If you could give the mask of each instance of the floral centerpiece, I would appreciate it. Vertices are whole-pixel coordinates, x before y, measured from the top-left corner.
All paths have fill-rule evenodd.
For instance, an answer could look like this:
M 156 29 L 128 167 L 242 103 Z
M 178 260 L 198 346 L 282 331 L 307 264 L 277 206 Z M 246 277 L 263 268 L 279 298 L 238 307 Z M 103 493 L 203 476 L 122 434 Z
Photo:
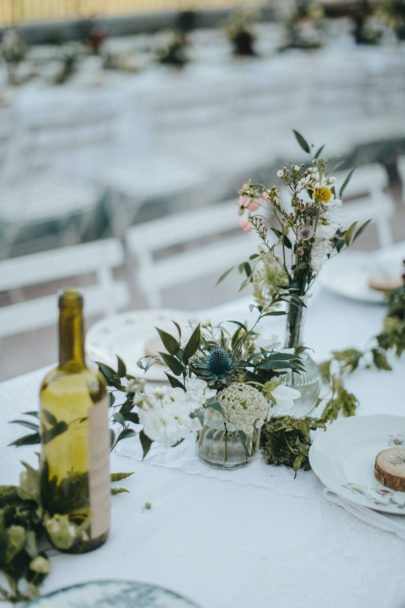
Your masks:
M 7 65 L 8 81 L 10 85 L 14 85 L 18 84 L 17 69 L 19 64 L 24 60 L 26 53 L 26 46 L 22 37 L 18 29 L 14 28 L 9 28 L 4 31 L 1 43 L 1 54 Z
M 188 43 L 188 39 L 185 32 L 178 31 L 170 33 L 167 33 L 167 35 L 161 34 L 161 42 L 158 46 L 156 53 L 158 62 L 165 65 L 168 65 L 180 68 L 183 67 L 188 63 L 189 59 L 187 52 Z
M 324 23 L 324 9 L 319 3 L 308 0 L 296 0 L 290 8 L 289 14 L 285 18 L 285 42 L 280 50 L 285 50 L 290 48 L 311 49 L 315 49 L 322 46 L 322 30 Z
M 368 222 L 360 226 L 355 222 L 345 229 L 341 223 L 341 197 L 352 175 L 351 170 L 338 192 L 334 177 L 328 174 L 329 161 L 321 157 L 323 145 L 307 163 L 284 166 L 276 173 L 282 185 L 267 187 L 261 184 L 245 183 L 240 191 L 239 204 L 240 225 L 246 231 L 255 230 L 260 240 L 260 248 L 239 268 L 247 275 L 243 285 L 250 282 L 260 310 L 270 310 L 282 300 L 286 303 L 286 330 L 285 348 L 292 349 L 297 354 L 301 353 L 303 369 L 299 371 L 291 370 L 286 373 L 285 384 L 302 392 L 296 403 L 296 414 L 304 415 L 313 408 L 317 401 L 320 389 L 320 375 L 316 364 L 304 348 L 302 337 L 303 315 L 310 290 L 324 262 L 350 245 L 360 236 Z M 305 152 L 311 155 L 311 147 L 301 134 L 294 130 L 296 139 Z
M 153 439 L 162 442 L 167 446 L 175 444 L 191 431 L 198 431 L 198 455 L 212 466 L 231 468 L 245 465 L 258 454 L 261 427 L 281 406 L 282 402 L 289 401 L 299 397 L 299 393 L 281 384 L 281 377 L 288 371 L 301 369 L 300 361 L 294 353 L 277 352 L 273 344 L 261 344 L 256 329 L 261 319 L 272 312 L 260 314 L 251 329 L 246 323 L 232 322 L 236 328 L 233 332 L 223 325 L 213 326 L 209 323 L 195 328 L 188 342 L 183 346 L 181 330 L 177 325 L 178 336 L 174 336 L 158 329 L 165 350 L 156 357 L 145 357 L 142 364 L 164 363 L 167 367 L 166 375 L 171 385 L 170 389 L 146 389 L 135 402 L 141 406 L 139 414 L 140 422 L 144 424 L 144 432 Z M 176 419 L 175 424 L 171 411 Z
M 256 11 L 246 9 L 242 10 L 240 9 L 232 12 L 225 23 L 225 32 L 233 47 L 233 54 L 239 56 L 256 56 L 255 45 L 256 36 L 255 33 L 255 27 L 258 17 Z

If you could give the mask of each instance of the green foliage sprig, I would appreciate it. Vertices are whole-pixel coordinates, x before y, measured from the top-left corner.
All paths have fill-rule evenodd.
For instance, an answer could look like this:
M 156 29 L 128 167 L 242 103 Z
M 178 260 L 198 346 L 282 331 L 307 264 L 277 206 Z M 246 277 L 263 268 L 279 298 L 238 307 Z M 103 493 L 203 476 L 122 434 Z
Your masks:
M 20 475 L 20 482 L 18 486 L 0 486 L 0 570 L 4 573 L 9 589 L 0 585 L 0 596 L 3 600 L 13 603 L 31 600 L 39 595 L 39 587 L 51 569 L 50 557 L 52 548 L 50 543 L 61 550 L 67 550 L 75 543 L 80 543 L 89 525 L 89 519 L 78 525 L 66 515 L 48 512 L 44 507 L 40 487 L 40 471 L 23 462 L 24 469 Z M 112 483 L 128 478 L 133 473 L 116 473 L 111 476 Z M 113 488 L 112 495 L 127 491 L 123 488 Z
M 300 371 L 302 367 L 299 357 L 293 353 L 287 353 L 256 346 L 256 339 L 258 338 L 257 327 L 262 318 L 272 315 L 286 314 L 284 312 L 271 310 L 267 312 L 258 307 L 260 313 L 251 328 L 245 323 L 237 321 L 228 321 L 236 329 L 232 332 L 222 324 L 215 326 L 207 324 L 202 328 L 198 324 L 185 346 L 181 346 L 181 328 L 176 324 L 178 336 L 174 337 L 167 332 L 157 329 L 160 337 L 168 353 L 160 352 L 159 355 L 172 373 L 165 372 L 172 386 L 185 389 L 185 378 L 190 375 L 205 380 L 210 388 L 221 390 L 233 382 L 249 382 L 255 384 L 263 385 L 275 376 L 279 377 L 288 370 Z

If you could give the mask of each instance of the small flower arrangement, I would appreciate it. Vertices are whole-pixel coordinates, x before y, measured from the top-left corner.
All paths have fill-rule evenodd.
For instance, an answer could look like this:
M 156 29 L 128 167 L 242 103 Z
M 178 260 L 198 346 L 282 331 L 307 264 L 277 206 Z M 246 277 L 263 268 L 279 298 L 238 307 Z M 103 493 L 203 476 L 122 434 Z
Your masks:
M 247 232 L 254 230 L 259 238 L 260 248 L 245 262 L 239 265 L 240 272 L 246 276 L 240 288 L 251 283 L 259 311 L 270 311 L 282 302 L 287 302 L 287 334 L 284 347 L 298 353 L 303 351 L 301 331 L 303 311 L 306 307 L 306 299 L 323 263 L 352 244 L 363 232 L 370 220 L 359 226 L 355 221 L 347 228 L 343 228 L 341 221 L 341 197 L 354 171 L 349 172 L 338 192 L 334 177 L 328 173 L 330 161 L 321 157 L 324 146 L 320 147 L 312 156 L 311 147 L 299 132 L 294 131 L 296 140 L 304 152 L 311 155 L 311 159 L 308 163 L 285 165 L 276 173 L 283 186 L 267 187 L 261 184 L 245 183 L 239 192 L 238 214 L 241 227 Z M 302 387 L 303 396 L 295 405 L 300 407 L 299 416 L 308 413 L 316 404 L 320 391 L 320 374 L 314 361 L 305 352 L 301 357 L 305 370 L 300 379 L 300 372 L 286 372 L 286 384 L 294 388 Z M 228 270 L 220 279 L 227 275 Z
M 255 45 L 255 25 L 258 19 L 256 11 L 246 9 L 244 10 L 236 10 L 231 13 L 225 24 L 225 31 L 228 38 L 231 42 L 233 46 L 233 51 L 235 55 L 244 56 L 256 56 Z
M 341 197 L 353 173 L 351 170 L 337 193 L 334 176 L 328 175 L 329 160 L 320 157 L 324 146 L 318 149 L 309 163 L 295 164 L 284 166 L 276 173 L 283 185 L 283 189 L 274 185 L 269 188 L 260 184 L 245 183 L 239 192 L 239 223 L 247 233 L 254 229 L 260 240 L 260 248 L 241 269 L 246 275 L 247 280 L 253 284 L 267 283 L 269 294 L 268 305 L 280 300 L 287 299 L 302 305 L 302 299 L 309 291 L 324 262 L 350 245 L 361 235 L 370 220 L 358 227 L 358 222 L 354 222 L 345 230 L 341 224 L 340 209 L 342 205 Z M 311 154 L 311 147 L 300 133 L 293 131 L 300 146 L 307 154 Z
M 302 2 L 296 2 L 285 22 L 285 36 L 286 40 L 284 45 L 280 50 L 282 51 L 291 48 L 297 48 L 310 50 L 318 48 L 322 46 L 322 39 L 321 35 L 324 22 L 324 9 L 319 3 L 306 0 Z
M 4 31 L 1 43 L 1 54 L 7 65 L 8 79 L 10 85 L 18 85 L 17 70 L 18 65 L 24 60 L 26 53 L 26 46 L 22 37 L 18 29 L 14 28 L 9 28 Z
M 169 65 L 180 68 L 186 65 L 189 60 L 187 52 L 188 42 L 187 35 L 183 32 L 174 32 L 169 34 L 168 33 L 166 40 L 162 40 L 162 44 L 158 47 L 156 53 L 158 62 L 165 65 Z

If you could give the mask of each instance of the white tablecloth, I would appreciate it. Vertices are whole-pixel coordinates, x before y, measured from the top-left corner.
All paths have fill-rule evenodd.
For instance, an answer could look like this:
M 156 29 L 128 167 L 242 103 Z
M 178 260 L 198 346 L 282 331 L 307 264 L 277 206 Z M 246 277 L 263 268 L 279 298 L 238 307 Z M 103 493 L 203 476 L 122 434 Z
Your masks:
M 42 589 L 46 592 L 71 584 L 108 578 L 133 579 L 162 585 L 189 597 L 203 608 L 287 608 L 298 605 L 302 607 L 344 608 L 403 608 L 405 601 L 405 545 L 394 535 L 364 523 L 337 506 L 325 503 L 322 497 L 323 487 L 312 472 L 302 473 L 294 480 L 290 471 L 268 466 L 259 461 L 243 471 L 221 472 L 219 480 L 191 468 L 196 456 L 191 449 L 173 468 L 171 461 L 174 451 L 164 463 L 161 453 L 144 462 L 112 454 L 111 471 L 135 470 L 134 476 L 122 483 L 131 493 L 113 498 L 111 535 L 107 543 L 95 552 L 80 556 L 56 554 L 52 561 L 52 570 Z M 315 348 L 317 360 L 324 358 L 330 349 L 352 345 L 362 348 L 370 336 L 379 331 L 384 312 L 384 307 L 351 302 L 330 294 L 320 289 L 311 302 L 306 326 L 307 342 Z M 38 406 L 38 388 L 44 369 L 0 384 L 0 431 L 1 483 L 16 483 L 21 459 L 35 463 L 34 449 L 28 447 L 16 449 L 6 445 L 21 434 L 21 429 L 6 422 Z M 404 359 L 394 362 L 394 372 L 359 371 L 350 379 L 349 386 L 360 399 L 359 416 L 377 413 L 403 413 L 403 375 Z M 247 308 L 239 302 L 208 312 L 218 318 L 242 318 Z M 269 332 L 280 328 L 277 321 L 270 320 Z M 151 510 L 144 509 L 145 501 L 152 504 Z

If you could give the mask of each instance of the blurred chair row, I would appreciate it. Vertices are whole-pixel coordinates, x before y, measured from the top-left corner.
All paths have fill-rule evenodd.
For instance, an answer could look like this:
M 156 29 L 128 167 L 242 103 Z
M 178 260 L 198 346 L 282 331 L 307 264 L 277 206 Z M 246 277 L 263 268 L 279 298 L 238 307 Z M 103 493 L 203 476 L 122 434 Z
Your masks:
M 235 200 L 164 217 L 154 221 L 141 223 L 127 229 L 124 240 L 111 238 L 0 261 L 0 290 L 6 297 L 8 303 L 0 307 L 0 337 L 53 324 L 56 320 L 55 295 L 38 296 L 39 286 L 56 281 L 61 285 L 77 286 L 83 290 L 86 299 L 88 315 L 101 314 L 108 315 L 130 306 L 130 286 L 126 280 L 115 278 L 120 270 L 134 279 L 135 288 L 141 291 L 150 307 L 161 307 L 163 290 L 209 275 L 218 276 L 223 271 L 247 259 L 256 249 L 258 243 L 255 235 L 242 233 L 237 222 Z M 387 177 L 385 170 L 379 165 L 370 165 L 355 172 L 345 191 L 343 222 L 347 227 L 354 221 L 362 222 L 372 217 L 377 231 L 377 247 L 385 247 L 394 242 L 391 227 L 395 204 L 385 192 Z M 400 165 L 405 179 L 405 158 Z M 88 279 L 92 279 L 92 285 L 88 286 Z
M 102 218 L 109 223 L 113 235 L 122 237 L 128 225 L 132 223 L 143 202 L 171 197 L 180 205 L 186 195 L 197 194 L 209 181 L 209 177 L 186 159 L 174 154 L 156 154 L 151 152 L 141 117 L 136 115 L 136 108 L 131 105 L 126 111 L 111 92 L 93 93 L 76 91 L 65 99 L 59 90 L 48 94 L 50 98 L 38 99 L 31 93 L 26 101 L 23 96 L 15 108 L 0 107 L 2 129 L 0 133 L 0 260 L 17 253 L 47 247 L 76 244 L 82 242 L 86 233 L 97 231 L 95 224 Z

